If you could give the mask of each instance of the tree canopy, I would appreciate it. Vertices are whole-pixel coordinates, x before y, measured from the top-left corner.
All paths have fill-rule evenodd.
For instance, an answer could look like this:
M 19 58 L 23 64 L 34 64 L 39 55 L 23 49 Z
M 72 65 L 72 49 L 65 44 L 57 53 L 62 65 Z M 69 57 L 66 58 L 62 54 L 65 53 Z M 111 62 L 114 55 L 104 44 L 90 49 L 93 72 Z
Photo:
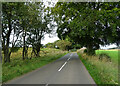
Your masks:
M 42 1 L 37 3 L 31 2 L 33 3 L 25 2 L 20 3 L 18 2 L 14 3 L 10 2 L 11 3 L 4 2 L 2 5 L 3 10 L 2 11 L 2 44 L 3 48 L 2 49 L 4 53 L 4 62 L 10 62 L 10 57 L 11 53 L 14 49 L 14 47 L 23 47 L 23 51 L 22 56 L 23 54 L 23 60 L 27 58 L 27 51 L 29 46 L 32 46 L 33 52 L 36 56 L 39 56 L 40 49 L 42 46 L 41 41 L 44 37 L 45 34 L 50 33 L 51 33 L 54 26 L 51 22 L 51 18 L 52 18 L 49 14 L 49 8 L 45 8 L 45 6 Z M 10 47 L 11 44 L 12 46 L 12 48 L 8 48 Z M 11 38 L 13 39 L 10 39 Z
M 66 3 L 68 2 L 62 3 L 64 2 L 58 2 L 54 8 L 52 8 L 52 13 L 54 16 L 55 17 L 54 21 L 56 21 L 58 26 L 57 32 L 60 39 L 64 39 L 68 38 L 72 41 L 83 46 L 87 47 L 88 51 L 89 52 L 90 52 L 95 49 L 98 49 L 100 45 L 104 45 L 112 43 L 116 43 L 119 44 L 120 32 L 120 7 L 119 9 L 120 5 L 119 3 L 101 3 L 89 2 L 83 3 L 79 2 L 72 2 Z
M 94 51 L 95 49 L 99 49 L 100 45 L 104 45 L 114 43 L 116 43 L 119 47 L 120 43 L 120 3 L 115 3 L 117 2 L 111 3 L 112 2 L 107 3 L 97 2 L 83 2 L 85 3 L 77 2 L 58 2 L 55 6 L 50 8 L 45 6 L 42 2 L 36 2 L 38 3 L 32 2 L 20 2 L 22 3 L 16 2 L 17 3 L 9 2 L 10 3 L 6 2 L 2 3 L 2 48 L 4 55 L 4 62 L 10 62 L 10 57 L 12 52 L 14 52 L 19 49 L 14 47 L 23 47 L 23 53 L 22 51 L 23 60 L 28 58 L 27 53 L 28 55 L 28 47 L 32 46 L 32 48 L 31 59 L 33 54 L 37 57 L 39 57 L 40 49 L 42 47 L 41 40 L 44 39 L 45 34 L 51 34 L 54 29 L 54 27 L 57 27 L 57 31 L 56 31 L 60 40 L 57 41 L 53 44 L 49 44 L 46 46 L 53 47 L 58 46 L 59 48 L 63 50 L 67 50 L 75 48 L 87 47 L 88 51 L 88 53 Z

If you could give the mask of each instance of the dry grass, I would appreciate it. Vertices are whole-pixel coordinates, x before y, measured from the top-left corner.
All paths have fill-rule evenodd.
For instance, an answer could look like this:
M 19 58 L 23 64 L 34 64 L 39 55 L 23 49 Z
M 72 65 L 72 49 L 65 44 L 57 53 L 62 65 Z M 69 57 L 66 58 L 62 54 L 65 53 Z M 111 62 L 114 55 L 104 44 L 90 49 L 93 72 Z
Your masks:
M 118 84 L 118 64 L 117 64 L 113 62 L 108 61 L 108 59 L 104 58 L 103 60 L 99 60 L 98 56 L 89 56 L 83 53 L 80 52 L 82 51 L 78 51 L 78 54 L 86 67 L 93 78 L 97 84 Z
M 3 63 L 2 66 L 2 82 L 5 82 L 19 76 L 29 72 L 36 69 L 41 67 L 49 63 L 54 61 L 59 58 L 63 56 L 67 53 L 68 53 L 67 51 L 63 51 L 58 49 L 45 48 L 41 49 L 40 55 L 42 56 L 34 58 L 33 57 L 30 61 L 30 59 L 27 59 L 23 61 L 22 58 L 22 48 L 20 48 L 17 52 L 13 52 L 11 55 L 11 62 L 9 63 Z M 31 53 L 32 49 L 30 47 L 28 50 L 28 57 L 30 58 Z

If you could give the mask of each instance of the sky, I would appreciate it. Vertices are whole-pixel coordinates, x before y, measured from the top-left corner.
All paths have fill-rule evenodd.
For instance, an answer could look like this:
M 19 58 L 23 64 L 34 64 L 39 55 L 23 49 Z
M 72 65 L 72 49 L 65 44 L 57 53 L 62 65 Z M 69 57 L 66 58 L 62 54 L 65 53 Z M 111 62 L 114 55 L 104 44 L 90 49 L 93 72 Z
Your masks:
M 45 45 L 45 44 L 49 43 L 53 43 L 55 41 L 60 39 L 57 37 L 57 33 L 55 34 L 54 32 L 52 35 L 51 33 L 52 37 L 49 37 L 49 34 L 46 34 L 44 38 L 41 42 L 41 43 Z M 54 7 L 55 5 L 58 1 L 59 0 L 44 0 L 44 4 L 49 7 Z M 55 30 L 57 29 L 56 27 Z
M 117 47 L 116 44 L 109 44 L 111 45 L 101 46 L 99 47 L 102 49 L 107 49 Z
M 49 43 L 53 43 L 55 41 L 60 39 L 57 37 L 57 32 L 56 34 L 54 33 L 53 32 L 52 37 L 49 37 L 49 34 L 46 34 L 44 38 L 41 42 L 41 43 L 45 45 L 45 44 Z M 49 7 L 54 7 L 55 5 L 58 1 L 59 0 L 44 0 L 44 4 Z M 57 29 L 56 27 L 55 29 Z
M 45 45 L 45 44 L 49 43 L 53 43 L 55 41 L 60 39 L 58 38 L 57 35 L 52 36 L 54 37 L 49 37 L 49 34 L 47 34 L 46 33 L 45 38 L 40 42 Z

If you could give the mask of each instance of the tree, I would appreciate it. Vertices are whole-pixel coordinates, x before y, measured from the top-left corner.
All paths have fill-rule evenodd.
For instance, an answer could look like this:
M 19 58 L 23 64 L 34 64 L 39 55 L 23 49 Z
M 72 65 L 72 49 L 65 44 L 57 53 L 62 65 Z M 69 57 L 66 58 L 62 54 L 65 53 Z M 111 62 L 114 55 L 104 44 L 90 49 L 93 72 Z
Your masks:
M 45 46 L 45 47 L 50 48 L 55 48 L 55 47 L 54 43 L 47 43 Z
M 55 21 L 57 22 L 58 26 L 57 32 L 60 39 L 64 39 L 67 37 L 68 37 L 72 40 L 77 44 L 79 44 L 82 46 L 83 46 L 87 47 L 88 51 L 88 53 L 93 52 L 93 50 L 98 49 L 99 47 L 99 45 L 103 45 L 112 43 L 116 41 L 118 41 L 113 37 L 118 38 L 119 36 L 115 33 L 119 33 L 120 32 L 116 29 L 120 27 L 119 26 L 117 22 L 119 21 L 119 4 L 117 3 L 95 3 L 91 2 L 81 3 L 62 3 L 60 2 L 56 4 L 56 5 L 52 10 L 55 17 Z
M 56 45 L 60 48 L 58 49 L 65 50 L 69 50 L 69 46 L 71 46 L 71 42 L 64 40 L 60 40 L 58 41 L 57 41 Z
M 14 52 L 14 47 L 19 46 L 17 45 L 22 44 L 19 42 L 22 42 L 22 36 L 23 38 L 23 59 L 25 59 L 27 51 L 26 42 L 26 38 L 27 32 L 30 22 L 33 10 L 31 10 L 30 6 L 29 8 L 30 3 L 3 3 L 2 8 L 5 10 L 2 10 L 2 44 L 3 48 L 2 48 L 4 52 L 4 62 L 10 62 L 10 56 L 12 52 L 13 50 Z M 11 38 L 13 39 L 10 39 Z
M 20 19 L 22 30 L 23 44 L 23 50 L 22 57 L 23 55 L 23 60 L 28 58 L 28 53 L 27 55 L 29 45 L 30 45 L 27 41 L 29 40 L 25 40 L 29 37 L 27 37 L 30 32 L 30 31 L 31 26 L 29 25 L 33 23 L 30 23 L 34 21 L 34 19 L 32 18 L 36 18 L 35 17 L 38 16 L 38 11 L 37 13 L 38 9 L 38 8 L 35 3 L 25 3 L 23 7 L 21 7 L 20 11 L 21 9 L 21 15 L 20 13 L 21 19 Z M 34 26 L 32 25 L 32 27 L 36 27 Z M 34 17 L 33 16 L 34 16 L 36 16 Z
M 27 39 L 28 44 L 32 45 L 32 48 L 31 59 L 32 57 L 33 52 L 36 56 L 37 57 L 39 57 L 40 49 L 42 47 L 41 44 L 42 46 L 41 41 L 43 39 L 45 34 L 47 34 L 51 33 L 53 28 L 54 28 L 53 24 L 51 22 L 51 18 L 49 14 L 49 10 L 47 7 L 45 10 L 45 5 L 44 7 L 43 3 L 37 3 L 38 5 L 36 9 L 36 16 L 35 14 L 33 18 L 32 16 L 32 20 L 31 25 L 29 29 L 29 34 L 27 35 L 29 35 Z
M 10 62 L 10 56 L 12 52 L 14 52 L 16 46 L 22 46 L 23 48 L 23 52 L 22 54 L 23 60 L 27 58 L 28 58 L 27 51 L 28 53 L 28 48 L 31 44 L 32 45 L 33 51 L 36 56 L 39 56 L 40 49 L 42 46 L 41 41 L 46 33 L 51 33 L 53 28 L 54 28 L 52 22 L 50 13 L 50 9 L 45 7 L 43 4 L 43 2 L 37 3 L 31 2 L 33 3 L 24 2 L 22 3 L 3 3 L 3 5 L 2 5 L 4 10 L 1 11 L 3 11 L 2 16 L 2 44 L 3 48 L 2 48 L 4 52 L 4 62 Z M 12 44 L 12 48 L 10 48 L 11 46 Z M 12 38 L 12 39 L 9 38 L 13 37 Z
M 10 56 L 13 48 L 15 47 L 17 39 L 14 39 L 14 37 L 15 35 L 18 39 L 18 37 L 21 32 L 19 29 L 19 19 L 17 15 L 19 14 L 18 9 L 19 11 L 19 5 L 21 4 L 17 3 L 3 3 L 2 8 L 5 10 L 2 10 L 2 48 L 4 52 L 4 62 L 10 62 Z M 14 40 L 10 41 L 10 37 L 13 30 L 13 39 Z M 9 49 L 10 46 L 8 45 L 12 44 L 12 48 Z

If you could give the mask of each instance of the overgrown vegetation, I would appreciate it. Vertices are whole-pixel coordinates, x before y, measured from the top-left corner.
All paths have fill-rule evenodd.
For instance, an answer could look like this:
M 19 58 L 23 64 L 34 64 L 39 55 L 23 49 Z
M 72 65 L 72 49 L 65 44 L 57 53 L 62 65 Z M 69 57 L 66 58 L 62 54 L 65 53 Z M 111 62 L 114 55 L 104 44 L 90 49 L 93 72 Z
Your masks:
M 99 56 L 88 56 L 87 54 L 83 53 L 80 52 L 82 51 L 78 51 L 78 54 L 80 58 L 86 67 L 88 71 L 96 83 L 97 84 L 118 84 L 118 64 L 113 61 L 111 62 L 106 58 L 105 58 L 102 60 L 99 59 Z
M 96 55 L 99 55 L 100 56 L 104 54 L 104 55 L 108 56 L 111 60 L 116 62 L 117 64 L 118 60 L 118 56 L 120 51 L 119 49 L 114 49 L 112 50 L 96 50 Z
M 17 51 L 18 52 L 12 53 L 11 58 L 11 63 L 8 63 L 4 64 L 3 62 L 2 69 L 2 82 L 5 82 L 12 79 L 16 77 L 24 74 L 36 69 L 42 67 L 40 66 L 44 66 L 44 65 L 54 61 L 59 58 L 63 56 L 68 52 L 66 51 L 62 51 L 58 49 L 54 49 L 46 48 L 41 49 L 42 51 L 40 53 L 41 57 L 35 57 L 30 60 L 31 59 L 22 60 L 22 48 Z M 28 53 L 30 53 L 32 52 L 32 48 L 29 48 L 28 51 Z M 27 55 L 31 56 L 29 54 Z

